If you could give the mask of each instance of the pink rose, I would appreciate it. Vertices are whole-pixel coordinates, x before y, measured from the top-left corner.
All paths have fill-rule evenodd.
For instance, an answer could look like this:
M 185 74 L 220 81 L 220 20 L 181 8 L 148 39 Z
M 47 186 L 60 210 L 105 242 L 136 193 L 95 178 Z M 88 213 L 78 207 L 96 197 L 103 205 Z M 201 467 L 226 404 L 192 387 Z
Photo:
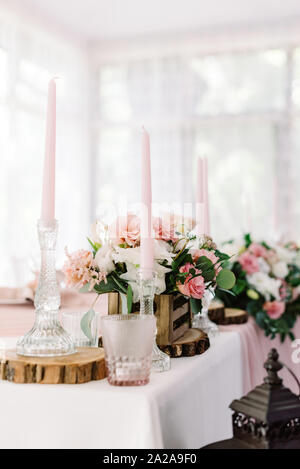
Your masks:
M 168 214 L 163 217 L 164 218 L 159 217 L 155 217 L 153 220 L 153 227 L 156 239 L 160 239 L 166 241 L 170 241 L 175 242 L 179 237 L 180 236 L 176 233 L 177 221 L 173 215 L 169 214 Z
M 267 258 L 268 256 L 268 251 L 265 247 L 260 244 L 256 243 L 252 243 L 249 248 L 249 252 L 255 256 L 256 257 L 260 257 Z
M 220 264 L 219 259 L 215 254 L 214 252 L 209 250 L 203 249 L 195 249 L 191 251 L 191 252 L 194 262 L 197 262 L 198 259 L 203 256 L 207 257 L 213 263 L 216 275 L 222 270 L 222 268 Z
M 256 257 L 248 252 L 245 252 L 239 256 L 238 261 L 240 264 L 243 270 L 248 274 L 252 274 L 258 272 L 260 270 L 258 261 Z
M 128 213 L 127 216 L 119 216 L 115 222 L 109 227 L 109 235 L 112 240 L 117 244 L 125 244 L 125 243 L 129 246 L 134 247 L 138 245 L 140 241 L 140 220 L 135 214 Z
M 196 270 L 195 271 L 195 275 L 201 273 L 201 271 L 195 268 L 193 264 L 187 263 L 179 269 L 180 273 L 188 273 L 185 280 L 184 284 L 179 283 L 178 281 L 177 286 L 178 290 L 185 296 L 200 299 L 202 298 L 205 290 L 205 285 L 204 278 L 200 275 L 194 277 L 188 272 L 192 269 Z
M 271 319 L 277 319 L 281 317 L 285 310 L 285 305 L 283 302 L 275 301 L 269 301 L 265 303 L 264 302 L 263 308 Z

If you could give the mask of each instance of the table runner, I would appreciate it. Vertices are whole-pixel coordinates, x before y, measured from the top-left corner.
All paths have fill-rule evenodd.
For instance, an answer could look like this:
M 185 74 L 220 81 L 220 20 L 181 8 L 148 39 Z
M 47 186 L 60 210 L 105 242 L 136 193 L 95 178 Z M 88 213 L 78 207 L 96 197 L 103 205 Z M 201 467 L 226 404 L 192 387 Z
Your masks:
M 272 340 L 264 335 L 264 331 L 256 325 L 254 319 L 250 317 L 246 324 L 241 325 L 221 326 L 221 331 L 227 331 L 236 332 L 240 335 L 242 349 L 243 361 L 243 393 L 247 393 L 256 386 L 262 383 L 266 373 L 262 365 L 266 360 L 267 355 L 271 348 L 275 347 L 278 351 L 280 356 L 280 360 L 291 369 L 300 381 L 300 363 L 294 363 L 292 359 L 292 353 L 296 350 L 292 346 L 292 342 L 288 337 L 282 344 L 278 336 Z M 294 393 L 299 394 L 299 388 L 295 380 L 285 367 L 280 373 L 286 387 L 290 388 Z M 300 318 L 298 318 L 293 331 L 296 338 L 300 338 Z

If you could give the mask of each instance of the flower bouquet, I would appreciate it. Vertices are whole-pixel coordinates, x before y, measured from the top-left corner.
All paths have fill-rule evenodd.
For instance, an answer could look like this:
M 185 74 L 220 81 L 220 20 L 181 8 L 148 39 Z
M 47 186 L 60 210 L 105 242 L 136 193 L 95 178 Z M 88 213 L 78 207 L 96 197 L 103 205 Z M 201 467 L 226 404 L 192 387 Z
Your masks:
M 193 220 L 183 220 L 173 214 L 162 218 L 154 218 L 153 223 L 154 249 L 154 269 L 156 273 L 155 288 L 155 294 L 180 294 L 191 300 L 191 308 L 194 313 L 199 313 L 206 295 L 212 293 L 216 287 L 224 292 L 232 288 L 235 282 L 234 274 L 230 270 L 223 267 L 224 262 L 228 262 L 229 256 L 219 251 L 211 238 L 204 236 L 200 237 L 193 230 Z M 92 235 L 88 240 L 91 246 L 91 250 L 80 250 L 71 254 L 67 253 L 67 259 L 63 268 L 68 286 L 77 288 L 81 291 L 95 291 L 98 295 L 117 291 L 122 296 L 122 311 L 125 304 L 128 313 L 132 312 L 134 304 L 139 302 L 139 282 L 138 277 L 140 258 L 140 218 L 136 215 L 128 212 L 127 216 L 119 217 L 112 225 L 103 227 L 99 221 L 92 226 Z M 88 325 L 94 314 L 93 304 L 91 309 L 84 317 L 81 325 L 84 332 L 88 335 Z
M 252 241 L 250 234 L 246 234 L 242 243 L 238 243 L 234 241 L 225 244 L 223 248 L 227 254 L 231 255 L 228 265 L 236 277 L 236 283 L 232 290 L 233 296 L 226 292 L 218 291 L 218 297 L 224 302 L 226 307 L 235 307 L 246 309 L 248 313 L 254 317 L 258 326 L 265 331 L 265 335 L 274 338 L 279 333 L 282 343 L 287 335 L 293 340 L 294 336 L 292 331 L 297 315 L 300 311 L 300 248 L 293 243 L 271 246 L 264 242 L 257 243 Z

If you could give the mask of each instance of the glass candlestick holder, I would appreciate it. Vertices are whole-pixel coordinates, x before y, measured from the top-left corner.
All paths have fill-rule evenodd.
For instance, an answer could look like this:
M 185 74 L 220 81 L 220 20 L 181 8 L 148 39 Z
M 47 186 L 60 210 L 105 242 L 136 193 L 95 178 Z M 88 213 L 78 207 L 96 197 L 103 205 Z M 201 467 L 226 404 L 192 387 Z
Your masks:
M 43 220 L 38 220 L 38 233 L 41 252 L 41 267 L 38 285 L 34 300 L 35 312 L 35 321 L 31 330 L 17 342 L 17 354 L 27 356 L 46 357 L 68 355 L 76 352 L 73 341 L 69 335 L 64 329 L 61 324 L 59 318 L 60 296 L 57 282 L 55 264 L 55 251 L 58 226 L 58 222 L 54 220 L 47 221 Z
M 202 310 L 194 315 L 192 322 L 192 327 L 200 329 L 203 331 L 211 338 L 218 336 L 219 332 L 219 328 L 215 323 L 211 321 L 208 315 L 209 307 L 214 297 L 214 292 L 209 289 L 205 291 L 202 300 Z
M 155 284 L 156 273 L 151 269 L 141 269 L 138 274 L 139 280 L 140 313 L 141 314 L 149 314 L 154 315 L 154 309 L 153 304 L 154 300 Z M 171 366 L 170 356 L 160 350 L 156 343 L 156 338 L 153 345 L 152 360 L 152 370 L 161 372 L 170 370 Z

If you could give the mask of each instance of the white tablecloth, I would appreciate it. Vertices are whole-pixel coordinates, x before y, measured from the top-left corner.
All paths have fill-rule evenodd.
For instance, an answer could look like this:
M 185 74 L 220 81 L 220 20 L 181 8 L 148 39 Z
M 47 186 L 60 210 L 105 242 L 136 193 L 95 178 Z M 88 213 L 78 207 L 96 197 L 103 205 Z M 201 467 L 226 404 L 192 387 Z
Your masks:
M 232 436 L 231 425 L 231 413 L 228 407 L 232 400 L 242 396 L 242 357 L 240 340 L 238 332 L 224 332 L 212 341 L 210 349 L 201 356 L 172 359 L 172 368 L 170 372 L 152 374 L 150 385 L 139 387 L 112 387 L 105 380 L 78 385 L 58 385 L 16 384 L 0 380 L 1 415 L 0 422 L 0 448 L 81 448 L 132 449 L 145 448 L 149 449 L 172 448 L 193 449 Z M 12 339 L 3 339 L 0 345 L 12 346 Z

